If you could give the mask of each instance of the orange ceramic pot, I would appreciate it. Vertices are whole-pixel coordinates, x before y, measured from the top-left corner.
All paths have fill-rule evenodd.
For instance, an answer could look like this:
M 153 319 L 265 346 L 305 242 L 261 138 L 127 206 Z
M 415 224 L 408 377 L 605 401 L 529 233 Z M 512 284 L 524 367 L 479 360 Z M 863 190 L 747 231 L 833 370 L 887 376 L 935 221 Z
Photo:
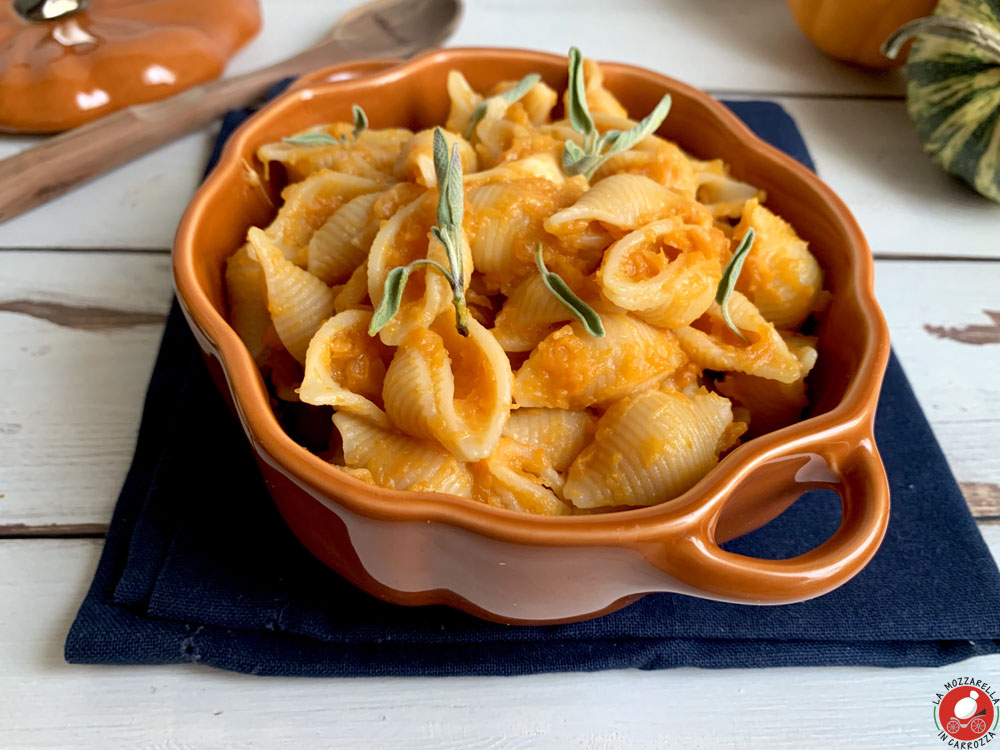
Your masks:
M 849 211 L 830 189 L 802 165 L 755 137 L 732 113 L 708 95 L 660 74 L 622 64 L 602 64 L 607 85 L 631 112 L 649 112 L 666 91 L 673 96 L 673 109 L 659 132 L 698 157 L 723 157 L 737 177 L 766 189 L 769 206 L 793 223 L 823 265 L 833 300 L 819 328 L 819 362 L 809 380 L 813 403 L 808 419 L 741 445 L 684 495 L 658 506 L 589 516 L 534 517 L 455 497 L 375 488 L 354 479 L 296 444 L 281 428 L 270 408 L 266 387 L 246 347 L 227 322 L 223 274 L 224 260 L 243 243 L 248 226 L 265 225 L 273 218 L 281 177 L 266 178 L 254 155 L 260 145 L 317 123 L 350 119 L 352 103 L 365 107 L 373 127 L 406 126 L 416 130 L 445 120 L 449 106 L 444 83 L 449 69 L 460 69 L 476 89 L 486 90 L 498 81 L 538 71 L 556 90 L 565 87 L 567 59 L 549 54 L 503 49 L 450 49 L 426 54 L 401 65 L 369 61 L 317 71 L 262 110 L 232 136 L 218 165 L 194 197 L 181 222 L 174 246 L 174 276 L 180 302 L 221 388 L 241 420 L 271 494 L 291 529 L 314 555 L 364 590 L 399 605 L 448 604 L 485 618 L 512 623 L 540 623 L 583 619 L 614 610 L 646 593 L 667 591 L 732 602 L 764 605 L 797 602 L 828 592 L 854 576 L 875 554 L 890 514 L 887 480 L 873 440 L 873 416 L 889 349 L 887 327 L 873 296 L 873 263 L 867 243 Z M 800 557 L 782 560 L 753 559 L 721 550 L 719 543 L 762 526 L 783 511 L 804 491 L 832 488 L 843 498 L 842 525 L 828 541 Z
M 3 0 L 0 4 L 0 128 L 11 131 L 50 132 L 72 128 L 129 105 L 158 100 L 219 76 L 231 56 L 260 30 L 260 16 L 257 0 L 47 0 Z

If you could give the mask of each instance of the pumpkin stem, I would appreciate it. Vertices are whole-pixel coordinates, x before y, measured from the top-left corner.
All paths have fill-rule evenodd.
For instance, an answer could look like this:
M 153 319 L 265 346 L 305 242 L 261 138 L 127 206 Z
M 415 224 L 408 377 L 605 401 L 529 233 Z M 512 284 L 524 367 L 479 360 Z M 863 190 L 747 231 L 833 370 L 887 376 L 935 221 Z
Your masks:
M 994 61 L 1000 64 L 1000 34 L 985 25 L 963 19 L 943 16 L 929 16 L 913 20 L 901 26 L 886 39 L 881 48 L 882 54 L 890 58 L 895 58 L 905 43 L 919 33 L 967 42 L 975 45 Z

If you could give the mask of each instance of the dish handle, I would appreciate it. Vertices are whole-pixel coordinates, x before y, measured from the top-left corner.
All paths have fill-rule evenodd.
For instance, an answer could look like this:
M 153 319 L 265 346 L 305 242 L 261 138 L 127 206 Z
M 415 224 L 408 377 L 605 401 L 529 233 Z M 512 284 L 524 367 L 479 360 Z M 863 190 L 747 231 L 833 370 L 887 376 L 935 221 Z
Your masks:
M 842 503 L 841 524 L 829 539 L 806 553 L 787 559 L 762 559 L 729 552 L 720 547 L 716 534 L 720 518 L 735 493 L 725 493 L 707 503 L 691 516 L 691 522 L 666 545 L 657 561 L 658 565 L 675 578 L 708 598 L 747 604 L 779 604 L 803 601 L 831 591 L 857 574 L 875 554 L 884 536 L 889 516 L 889 491 L 887 478 L 869 428 L 866 439 L 831 440 L 828 435 L 807 445 L 799 444 L 777 461 L 773 460 L 757 466 L 739 486 L 760 496 L 760 488 L 794 497 L 798 491 L 820 487 L 832 489 L 840 495 Z M 829 468 L 829 481 L 802 480 L 803 467 L 818 459 Z

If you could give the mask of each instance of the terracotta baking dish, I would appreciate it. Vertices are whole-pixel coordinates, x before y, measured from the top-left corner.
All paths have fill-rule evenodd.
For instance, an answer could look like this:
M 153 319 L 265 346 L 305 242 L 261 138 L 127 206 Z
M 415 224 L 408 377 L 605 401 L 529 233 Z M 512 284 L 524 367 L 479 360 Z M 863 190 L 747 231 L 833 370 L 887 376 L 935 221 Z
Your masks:
M 266 179 L 254 153 L 260 145 L 317 123 L 350 119 L 352 103 L 365 107 L 374 128 L 396 125 L 416 129 L 443 122 L 447 115 L 446 73 L 457 67 L 478 90 L 537 71 L 558 91 L 566 85 L 566 58 L 528 51 L 495 49 L 450 49 L 426 54 L 401 65 L 382 60 L 343 65 L 312 73 L 246 123 L 231 138 L 218 165 L 194 197 L 182 219 L 174 246 L 174 275 L 180 302 L 218 383 L 241 420 L 273 499 L 294 533 L 315 556 L 361 588 L 388 601 L 405 605 L 447 604 L 488 619 L 513 623 L 538 623 L 583 619 L 611 611 L 646 593 L 668 591 L 739 603 L 776 604 L 800 601 L 828 592 L 851 578 L 872 558 L 884 534 L 889 512 L 888 484 L 873 438 L 873 415 L 889 351 L 888 331 L 873 294 L 873 261 L 861 230 L 841 200 L 809 170 L 758 139 L 722 105 L 705 94 L 666 76 L 624 64 L 604 64 L 608 86 L 632 113 L 647 113 L 666 91 L 673 95 L 674 106 L 660 132 L 698 157 L 724 157 L 737 177 L 766 189 L 769 206 L 793 223 L 821 262 L 834 299 L 819 329 L 820 360 L 809 381 L 813 402 L 808 420 L 740 445 L 686 494 L 659 506 L 590 516 L 538 517 L 498 509 L 456 497 L 376 489 L 351 478 L 294 442 L 281 428 L 270 407 L 266 388 L 247 349 L 227 323 L 222 271 L 225 258 L 244 242 L 247 227 L 270 222 L 281 177 Z M 784 560 L 753 559 L 722 550 L 719 543 L 761 527 L 782 512 L 804 491 L 830 487 L 842 497 L 842 523 L 831 539 L 804 555 Z

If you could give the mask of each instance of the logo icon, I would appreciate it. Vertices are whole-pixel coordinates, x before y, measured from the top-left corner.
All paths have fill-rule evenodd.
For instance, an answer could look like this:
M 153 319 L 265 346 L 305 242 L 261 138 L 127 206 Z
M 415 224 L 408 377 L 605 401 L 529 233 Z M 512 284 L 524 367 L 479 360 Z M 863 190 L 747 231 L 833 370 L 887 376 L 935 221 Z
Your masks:
M 960 747 L 978 748 L 984 746 L 994 738 L 998 719 L 997 702 L 994 692 L 988 683 L 964 677 L 945 683 L 946 692 L 937 694 L 934 704 L 934 717 L 940 740 L 956 747 L 955 740 L 963 743 Z

